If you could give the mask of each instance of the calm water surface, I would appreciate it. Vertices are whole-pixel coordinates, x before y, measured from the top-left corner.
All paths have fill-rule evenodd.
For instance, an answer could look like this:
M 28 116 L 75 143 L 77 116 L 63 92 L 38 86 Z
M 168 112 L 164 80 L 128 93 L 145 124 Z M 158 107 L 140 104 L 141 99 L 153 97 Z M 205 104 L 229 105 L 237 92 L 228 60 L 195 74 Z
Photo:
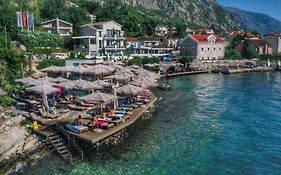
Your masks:
M 230 75 L 228 76 L 211 74 L 179 77 L 171 79 L 173 90 L 168 92 L 157 92 L 157 96 L 162 98 L 158 103 L 158 112 L 149 119 L 138 121 L 129 137 L 120 144 L 109 149 L 103 150 L 97 156 L 92 150 L 86 153 L 87 160 L 83 162 L 77 161 L 72 165 L 60 159 L 55 153 L 40 159 L 36 165 L 23 169 L 21 174 L 92 174 L 137 175 L 158 174 L 162 175 L 217 174 L 240 174 L 281 175 L 281 73 L 257 73 Z

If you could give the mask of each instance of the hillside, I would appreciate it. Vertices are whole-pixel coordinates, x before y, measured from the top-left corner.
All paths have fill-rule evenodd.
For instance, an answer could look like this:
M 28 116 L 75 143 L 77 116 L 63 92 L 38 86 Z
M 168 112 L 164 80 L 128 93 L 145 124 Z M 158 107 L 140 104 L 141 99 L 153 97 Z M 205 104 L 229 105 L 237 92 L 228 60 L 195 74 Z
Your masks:
M 198 26 L 210 26 L 214 25 L 218 28 L 237 28 L 238 24 L 234 20 L 215 0 L 172 0 L 174 1 L 168 0 L 124 0 L 124 2 L 133 6 L 141 6 L 150 9 L 155 10 L 159 10 L 172 17 L 180 18 L 181 19 L 188 24 L 192 24 Z M 97 0 L 95 1 L 104 2 L 109 0 Z
M 264 14 L 251 12 L 246 11 L 235 8 L 226 8 L 227 11 L 232 14 L 232 15 L 236 21 L 240 23 L 241 27 L 245 30 L 249 31 L 256 30 L 261 33 L 263 34 L 267 34 L 273 32 L 280 32 L 281 30 L 281 23 L 280 21 L 269 16 Z

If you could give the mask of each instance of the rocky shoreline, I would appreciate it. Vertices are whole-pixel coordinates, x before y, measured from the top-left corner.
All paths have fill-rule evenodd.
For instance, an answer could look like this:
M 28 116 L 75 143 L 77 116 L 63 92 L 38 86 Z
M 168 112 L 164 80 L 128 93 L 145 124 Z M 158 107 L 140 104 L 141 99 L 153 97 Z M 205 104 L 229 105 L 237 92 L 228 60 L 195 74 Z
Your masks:
M 33 155 L 38 152 L 41 148 L 41 143 L 36 136 L 32 134 L 31 124 L 25 123 L 26 118 L 19 113 L 23 113 L 23 111 L 19 111 L 14 107 L 5 108 L 0 105 L 0 174 L 4 174 L 14 168 L 19 161 L 29 161 L 28 158 L 34 159 Z

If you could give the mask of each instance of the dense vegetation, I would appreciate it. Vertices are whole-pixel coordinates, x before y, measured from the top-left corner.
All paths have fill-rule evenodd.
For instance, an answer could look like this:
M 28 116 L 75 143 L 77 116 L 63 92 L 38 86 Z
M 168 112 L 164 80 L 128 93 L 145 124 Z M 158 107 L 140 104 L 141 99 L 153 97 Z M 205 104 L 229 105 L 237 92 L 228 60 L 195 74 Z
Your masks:
M 61 66 L 59 67 L 65 66 L 65 60 L 59 59 L 47 59 L 40 61 L 37 67 L 37 69 L 41 70 L 42 69 L 52 66 Z

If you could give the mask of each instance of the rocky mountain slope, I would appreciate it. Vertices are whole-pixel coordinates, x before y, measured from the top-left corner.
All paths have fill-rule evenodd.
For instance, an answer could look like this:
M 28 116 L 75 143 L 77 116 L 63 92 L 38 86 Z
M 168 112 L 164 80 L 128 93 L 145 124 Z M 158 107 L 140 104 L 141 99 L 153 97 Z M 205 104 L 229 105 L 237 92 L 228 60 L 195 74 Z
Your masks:
M 273 32 L 280 32 L 281 30 L 281 22 L 267 15 L 259 13 L 255 13 L 242 10 L 235 8 L 226 8 L 227 11 L 232 14 L 232 15 L 236 21 L 240 23 L 241 27 L 245 30 L 252 31 L 252 30 L 256 30 L 261 33 L 264 34 L 270 33 Z
M 220 28 L 237 28 L 238 24 L 227 11 L 216 2 L 216 0 L 121 0 L 130 5 L 137 6 L 141 6 L 150 9 L 155 10 L 159 10 L 173 17 L 177 17 L 183 19 L 186 23 L 190 24 L 194 24 L 198 26 L 205 26 L 205 27 L 214 25 Z M 96 0 L 94 1 L 103 2 L 107 0 Z

